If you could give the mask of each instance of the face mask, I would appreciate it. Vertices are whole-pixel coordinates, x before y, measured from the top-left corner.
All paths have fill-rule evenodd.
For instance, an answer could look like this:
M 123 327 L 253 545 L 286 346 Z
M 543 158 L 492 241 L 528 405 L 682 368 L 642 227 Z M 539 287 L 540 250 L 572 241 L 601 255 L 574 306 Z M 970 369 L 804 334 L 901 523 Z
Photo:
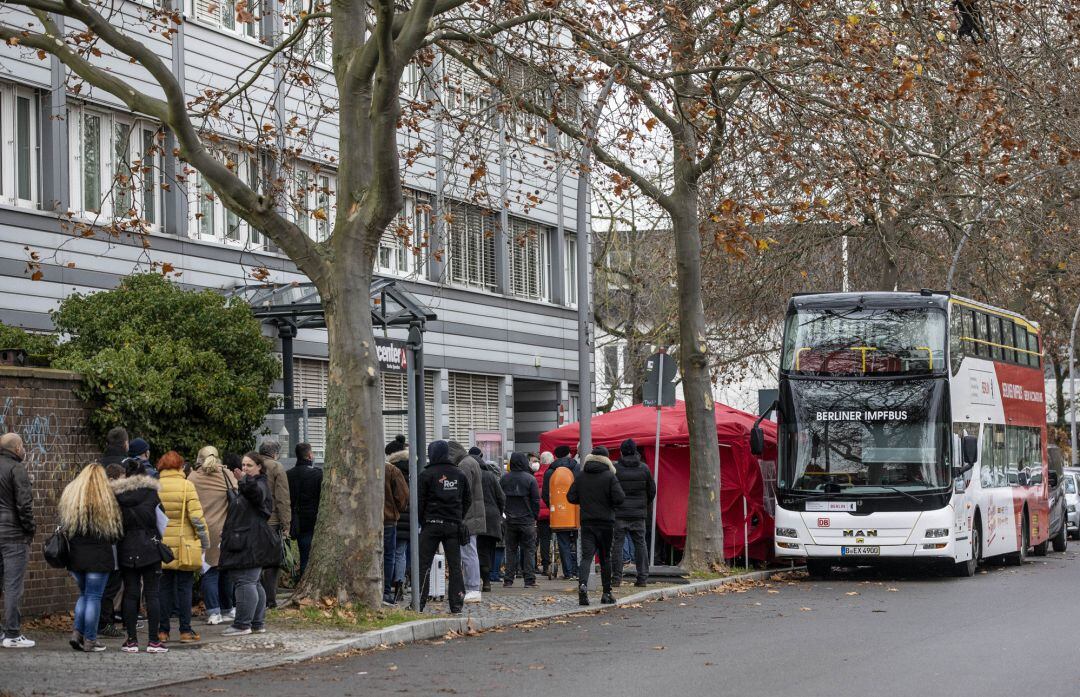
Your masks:
M 531 471 L 535 473 L 539 470 L 539 466 L 540 466 L 538 462 L 532 462 L 531 461 L 530 466 Z

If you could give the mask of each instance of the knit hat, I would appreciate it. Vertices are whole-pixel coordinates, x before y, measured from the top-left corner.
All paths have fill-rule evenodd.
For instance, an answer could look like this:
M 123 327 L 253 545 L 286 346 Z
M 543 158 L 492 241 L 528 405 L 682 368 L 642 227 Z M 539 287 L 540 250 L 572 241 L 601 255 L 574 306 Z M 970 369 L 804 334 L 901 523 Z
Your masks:
M 468 451 L 468 455 L 473 457 L 479 463 L 483 463 L 483 451 L 479 447 L 473 446 Z
M 604 446 L 600 445 L 593 448 L 591 454 L 607 458 L 609 455 L 609 450 Z
M 561 458 L 568 457 L 571 451 L 570 447 L 567 445 L 560 445 L 555 448 L 553 452 L 556 458 Z
M 390 442 L 386 445 L 384 450 L 386 455 L 388 456 L 400 451 L 405 450 L 407 445 L 406 437 L 399 434 Z
M 136 438 L 130 441 L 128 451 L 128 457 L 136 457 L 145 453 L 149 452 L 150 449 L 147 441 L 141 438 Z
M 620 444 L 620 453 L 624 456 L 629 456 L 637 454 L 637 449 L 636 444 L 633 439 L 627 439 Z
M 427 450 L 427 457 L 428 463 L 443 463 L 449 461 L 449 446 L 447 440 L 437 440 L 430 443 Z

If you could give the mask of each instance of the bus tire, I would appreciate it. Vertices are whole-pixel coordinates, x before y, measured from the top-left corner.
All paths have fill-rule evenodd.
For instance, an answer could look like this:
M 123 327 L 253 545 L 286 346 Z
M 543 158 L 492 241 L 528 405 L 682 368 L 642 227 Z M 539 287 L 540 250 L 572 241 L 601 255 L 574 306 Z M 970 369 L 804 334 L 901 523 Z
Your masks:
M 1027 559 L 1027 550 L 1030 543 L 1030 527 L 1026 508 L 1022 518 L 1021 541 L 1019 550 L 1015 552 L 1004 555 L 1005 561 L 1010 565 L 1019 566 L 1025 564 Z
M 972 548 L 972 558 L 967 561 L 957 563 L 953 565 L 953 575 L 957 577 L 971 577 L 975 575 L 981 556 L 982 549 L 981 534 L 981 519 L 976 515 L 970 534 L 970 541 Z
M 832 566 L 830 560 L 818 559 L 808 559 L 806 564 L 809 575 L 812 579 L 821 579 L 826 578 L 831 574 Z
M 1052 540 L 1053 550 L 1058 553 L 1062 553 L 1067 550 L 1068 542 L 1068 534 L 1066 529 L 1067 525 L 1063 516 L 1061 526 L 1059 531 Z

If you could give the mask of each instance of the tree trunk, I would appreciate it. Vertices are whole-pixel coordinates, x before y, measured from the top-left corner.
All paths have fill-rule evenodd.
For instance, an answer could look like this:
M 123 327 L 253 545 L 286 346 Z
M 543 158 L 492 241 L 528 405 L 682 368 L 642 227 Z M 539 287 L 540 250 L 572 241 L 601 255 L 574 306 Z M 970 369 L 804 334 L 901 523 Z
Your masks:
M 328 333 L 329 365 L 326 453 L 321 501 L 311 558 L 297 596 L 319 600 L 332 597 L 339 603 L 356 603 L 373 609 L 381 603 L 382 573 L 382 518 L 384 491 L 383 442 L 379 378 L 370 312 L 371 254 L 357 249 L 338 254 L 331 277 L 320 286 Z
M 724 568 L 723 528 L 720 517 L 720 460 L 708 356 L 706 324 L 701 288 L 701 242 L 698 218 L 698 193 L 696 184 L 676 181 L 671 198 L 673 204 L 671 214 L 675 244 L 677 278 L 679 291 L 679 358 L 688 424 L 690 456 L 690 477 L 687 512 L 687 534 L 683 560 L 684 567 L 693 571 L 718 571 Z
M 1064 387 L 1066 370 L 1060 361 L 1052 357 L 1051 362 L 1055 385 L 1055 425 L 1063 430 L 1066 426 L 1066 403 L 1064 394 Z

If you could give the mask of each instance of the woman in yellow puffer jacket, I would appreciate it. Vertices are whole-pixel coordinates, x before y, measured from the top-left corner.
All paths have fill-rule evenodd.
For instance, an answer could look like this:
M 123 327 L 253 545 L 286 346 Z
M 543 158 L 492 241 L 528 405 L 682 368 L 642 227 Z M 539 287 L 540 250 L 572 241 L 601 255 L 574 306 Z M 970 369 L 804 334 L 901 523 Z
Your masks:
M 174 560 L 162 566 L 160 593 L 161 610 L 158 631 L 159 642 L 168 642 L 170 630 L 170 617 L 175 610 L 179 618 L 181 643 L 200 641 L 200 637 L 191 627 L 194 571 L 202 569 L 203 554 L 209 547 L 209 537 L 203 512 L 195 486 L 185 478 L 183 471 L 183 459 L 176 451 L 170 451 L 159 459 L 157 466 L 161 488 L 159 494 L 168 522 L 162 541 L 172 552 Z

